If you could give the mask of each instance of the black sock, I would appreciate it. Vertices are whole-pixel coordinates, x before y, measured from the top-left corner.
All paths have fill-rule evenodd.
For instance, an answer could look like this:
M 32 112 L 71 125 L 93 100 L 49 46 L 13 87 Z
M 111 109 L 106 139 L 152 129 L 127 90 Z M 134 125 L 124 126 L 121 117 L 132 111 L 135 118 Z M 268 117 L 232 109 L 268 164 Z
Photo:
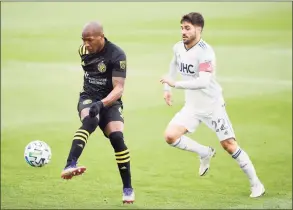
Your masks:
M 78 159 L 82 153 L 83 150 L 91 133 L 95 130 L 98 124 L 98 119 L 96 118 L 91 118 L 87 116 L 87 117 L 84 118 L 82 126 L 77 130 L 74 136 L 72 143 L 71 149 L 67 159 L 67 163 L 65 167 L 66 167 L 70 166 L 72 162 L 77 162 Z
M 130 156 L 129 151 L 127 147 L 124 142 L 123 133 L 121 132 L 114 132 L 109 135 L 109 137 L 110 141 L 115 152 L 116 159 L 118 167 L 123 184 L 123 188 L 132 188 L 131 181 L 130 161 Z
M 67 159 L 67 162 L 66 167 L 68 167 L 73 161 L 76 162 L 80 156 L 87 142 L 89 135 L 88 131 L 85 130 L 81 128 L 75 133 L 74 137 L 69 155 Z

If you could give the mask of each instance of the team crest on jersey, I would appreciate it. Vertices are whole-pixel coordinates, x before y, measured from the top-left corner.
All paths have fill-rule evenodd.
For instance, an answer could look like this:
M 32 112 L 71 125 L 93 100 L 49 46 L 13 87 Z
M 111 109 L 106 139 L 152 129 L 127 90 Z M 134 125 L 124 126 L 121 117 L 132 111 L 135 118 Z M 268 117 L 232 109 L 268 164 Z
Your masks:
M 106 66 L 103 61 L 101 62 L 97 65 L 98 71 L 102 73 L 106 71 Z
M 83 105 L 89 104 L 93 102 L 92 101 L 91 99 L 86 99 L 88 100 L 83 101 Z
M 123 70 L 127 69 L 126 68 L 126 61 L 120 61 L 120 68 Z

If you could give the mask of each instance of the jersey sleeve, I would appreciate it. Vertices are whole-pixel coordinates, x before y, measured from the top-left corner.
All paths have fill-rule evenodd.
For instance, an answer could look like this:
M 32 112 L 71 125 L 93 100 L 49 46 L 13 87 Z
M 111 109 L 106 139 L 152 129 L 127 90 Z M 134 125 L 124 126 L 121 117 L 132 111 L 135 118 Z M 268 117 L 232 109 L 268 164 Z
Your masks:
M 121 77 L 126 78 L 127 63 L 126 62 L 126 56 L 124 52 L 120 52 L 117 54 L 118 55 L 114 57 L 113 66 L 112 76 L 115 77 Z
M 171 79 L 174 80 L 175 80 L 177 71 L 177 66 L 176 51 L 176 44 L 173 48 L 173 54 L 172 59 L 169 65 L 169 71 L 168 73 Z
M 200 58 L 199 59 L 199 72 L 208 72 L 212 73 L 215 69 L 215 55 L 213 50 L 211 49 L 210 49 L 203 51 L 203 52 Z
M 177 79 L 176 78 L 177 68 L 176 50 L 176 45 L 173 46 L 173 52 L 172 50 L 173 54 L 172 59 L 170 62 L 169 66 L 168 77 L 173 80 Z M 164 84 L 164 90 L 167 91 L 171 91 L 171 87 L 167 84 Z
M 89 54 L 88 53 L 88 51 L 87 51 L 85 46 L 83 44 L 79 46 L 78 52 L 81 58 L 83 55 Z

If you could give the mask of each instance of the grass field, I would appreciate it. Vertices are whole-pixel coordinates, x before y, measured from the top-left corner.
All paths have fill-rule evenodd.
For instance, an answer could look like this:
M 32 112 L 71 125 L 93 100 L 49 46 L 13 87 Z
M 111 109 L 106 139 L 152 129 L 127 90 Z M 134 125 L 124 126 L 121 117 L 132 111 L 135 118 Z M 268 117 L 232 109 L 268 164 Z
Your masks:
M 292 208 L 292 18 L 291 3 L 104 3 L 86 3 L 1 3 L 1 205 L 2 209 L 30 208 L 28 209 L 73 208 L 83 209 L 98 208 L 226 208 Z M 218 63 L 217 76 L 223 88 L 229 115 L 233 123 L 237 138 L 241 146 L 250 156 L 267 191 L 264 197 L 257 199 L 249 198 L 249 183 L 236 163 L 220 146 L 215 134 L 203 125 L 191 137 L 204 144 L 217 148 L 217 156 L 213 159 L 210 173 L 205 177 L 198 177 L 199 160 L 195 155 L 169 147 L 163 140 L 163 132 L 168 122 L 184 103 L 183 91 L 174 91 L 174 107 L 166 107 L 162 97 L 162 87 L 159 81 L 160 77 L 167 72 L 172 53 L 172 47 L 180 38 L 180 16 L 191 11 L 201 11 L 207 20 L 203 35 L 204 39 L 214 47 Z M 80 37 L 83 25 L 90 20 L 99 20 L 103 22 L 107 38 L 120 46 L 126 51 L 128 58 L 128 75 L 124 96 L 125 136 L 128 146 L 131 150 L 133 184 L 136 194 L 136 203 L 127 207 L 121 204 L 121 183 L 111 146 L 99 131 L 92 135 L 79 163 L 86 166 L 88 170 L 85 175 L 69 181 L 61 180 L 60 175 L 69 151 L 73 135 L 80 124 L 76 109 L 78 93 L 81 89 L 83 76 L 77 51 L 81 41 Z M 53 155 L 51 163 L 43 168 L 33 168 L 26 164 L 23 155 L 25 146 L 31 141 L 37 139 L 43 140 L 51 146 Z

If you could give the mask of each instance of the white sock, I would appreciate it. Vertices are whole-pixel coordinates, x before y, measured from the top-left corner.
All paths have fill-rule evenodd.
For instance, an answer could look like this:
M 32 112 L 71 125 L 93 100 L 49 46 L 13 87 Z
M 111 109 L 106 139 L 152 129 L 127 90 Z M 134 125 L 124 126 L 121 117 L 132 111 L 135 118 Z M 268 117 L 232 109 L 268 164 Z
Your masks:
M 251 185 L 253 185 L 259 182 L 259 180 L 257 176 L 256 171 L 249 157 L 246 152 L 239 147 L 238 147 L 234 153 L 233 152 L 232 156 L 238 163 L 240 167 L 247 176 Z
M 177 140 L 174 143 L 170 144 L 171 146 L 184 150 L 196 153 L 201 157 L 206 157 L 209 153 L 210 150 L 209 147 L 202 145 L 188 137 L 183 135 Z

